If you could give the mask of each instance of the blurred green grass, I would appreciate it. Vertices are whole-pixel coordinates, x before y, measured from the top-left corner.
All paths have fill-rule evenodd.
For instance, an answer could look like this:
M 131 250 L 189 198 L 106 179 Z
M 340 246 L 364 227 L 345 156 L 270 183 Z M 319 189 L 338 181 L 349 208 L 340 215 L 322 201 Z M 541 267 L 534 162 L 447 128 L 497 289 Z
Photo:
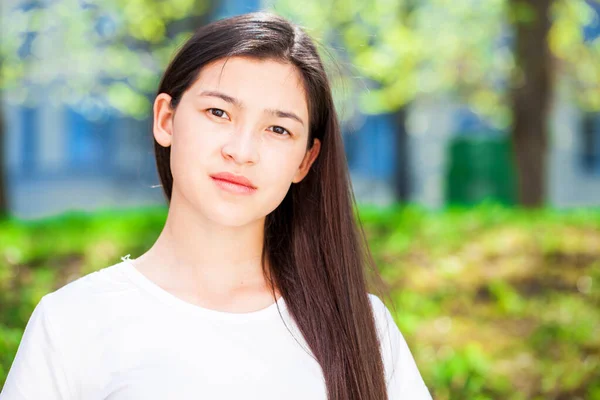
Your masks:
M 392 296 L 391 310 L 412 351 L 421 372 L 435 399 L 600 399 L 600 210 L 582 209 L 564 211 L 548 209 L 530 210 L 511 208 L 488 202 L 472 208 L 449 207 L 436 212 L 415 205 L 395 206 L 384 209 L 361 205 L 359 212 L 374 257 Z M 104 210 L 93 214 L 71 213 L 39 221 L 7 220 L 0 222 L 0 387 L 4 380 L 13 359 L 25 325 L 34 307 L 42 296 L 81 276 L 120 261 L 121 256 L 129 254 L 135 257 L 150 248 L 165 223 L 166 211 L 163 207 L 125 211 Z

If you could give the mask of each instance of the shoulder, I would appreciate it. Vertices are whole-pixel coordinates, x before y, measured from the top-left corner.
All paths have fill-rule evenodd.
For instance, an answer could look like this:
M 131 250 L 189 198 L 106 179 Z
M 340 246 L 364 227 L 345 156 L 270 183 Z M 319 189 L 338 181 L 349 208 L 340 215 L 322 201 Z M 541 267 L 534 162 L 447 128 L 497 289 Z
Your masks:
M 406 398 L 422 400 L 431 400 L 431 396 L 424 382 L 411 351 L 403 335 L 395 321 L 389 309 L 378 296 L 369 293 L 369 297 L 372 305 L 385 369 L 386 380 L 390 399 L 402 399 Z
M 371 293 L 368 294 L 373 312 L 377 333 L 380 343 L 383 357 L 387 367 L 391 364 L 395 364 L 397 360 L 394 359 L 398 352 L 400 346 L 405 345 L 405 340 L 396 323 L 390 311 L 383 301 L 377 296 Z
M 74 299 L 81 300 L 93 300 L 110 293 L 126 288 L 127 281 L 122 269 L 124 265 L 124 261 L 122 261 L 82 276 L 45 295 L 44 298 L 49 298 L 48 303 L 65 303 L 72 304 Z
M 398 330 L 398 333 L 400 333 L 389 309 L 383 301 L 376 294 L 368 293 L 369 300 L 370 300 L 376 324 L 377 329 L 381 339 L 383 334 L 389 335 L 391 331 Z M 394 328 L 396 329 L 389 329 Z
M 376 295 L 372 293 L 368 293 L 368 296 L 372 307 L 374 312 L 382 313 L 383 312 L 384 313 L 387 308 L 386 306 L 380 298 Z
M 131 286 L 122 272 L 123 261 L 89 273 L 70 282 L 56 290 L 45 295 L 40 299 L 40 304 L 46 317 L 51 321 L 53 326 L 60 327 L 61 330 L 66 330 L 76 325 L 80 326 L 93 325 L 95 321 L 101 318 L 105 318 L 110 315 L 107 311 L 119 310 L 118 303 L 123 305 L 125 296 L 132 292 Z

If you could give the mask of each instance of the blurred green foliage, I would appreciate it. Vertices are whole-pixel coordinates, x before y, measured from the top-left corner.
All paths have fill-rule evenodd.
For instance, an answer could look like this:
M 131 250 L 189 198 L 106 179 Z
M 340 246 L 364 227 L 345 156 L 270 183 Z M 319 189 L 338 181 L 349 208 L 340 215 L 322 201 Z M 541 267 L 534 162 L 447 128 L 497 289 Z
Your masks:
M 473 209 L 450 207 L 440 212 L 425 212 L 419 207 L 394 207 L 385 211 L 363 208 L 361 217 L 370 240 L 374 256 L 386 281 L 390 286 L 398 323 L 410 344 L 426 381 L 431 384 L 437 399 L 600 399 L 600 210 L 548 210 L 528 211 L 487 202 Z
M 52 91 L 52 96 L 44 101 L 75 104 L 82 102 L 88 107 L 113 107 L 128 115 L 140 118 L 147 116 L 162 72 L 177 49 L 203 20 L 215 3 L 207 0 L 104 0 L 100 2 L 83 2 L 76 0 L 32 1 L 27 4 L 19 0 L 8 0 L 0 14 L 2 29 L 0 44 L 0 89 L 4 90 L 9 101 L 20 104 L 33 105 L 38 101 L 40 88 Z
M 273 0 L 273 7 L 277 12 L 301 24 L 322 43 L 330 47 L 347 71 L 339 84 L 347 93 L 342 90 L 339 101 L 349 110 L 356 106 L 363 112 L 371 114 L 396 111 L 416 98 L 425 99 L 449 96 L 457 103 L 465 104 L 497 128 L 506 129 L 511 123 L 510 89 L 521 84 L 522 76 L 515 63 L 512 46 L 513 36 L 513 24 L 518 21 L 530 21 L 536 15 L 527 1 L 517 2 L 512 8 L 509 0 L 373 0 L 369 1 L 349 0 Z M 584 40 L 583 27 L 600 24 L 599 19 L 588 0 L 553 0 L 551 10 L 552 27 L 547 43 L 555 57 L 554 71 L 560 90 L 564 90 L 568 98 L 587 110 L 600 111 L 600 38 L 590 41 Z
M 392 301 L 388 304 L 417 361 L 418 366 L 435 399 L 600 399 L 600 210 L 522 210 L 488 202 L 471 209 L 454 206 L 441 211 L 431 211 L 414 205 L 396 206 L 384 209 L 361 205 L 358 211 L 380 272 L 389 287 Z M 104 211 L 93 214 L 73 213 L 38 221 L 4 220 L 0 225 L 0 385 L 4 380 L 13 359 L 25 325 L 34 307 L 42 296 L 81 276 L 120 261 L 121 256 L 131 253 L 134 258 L 148 249 L 156 239 L 166 219 L 165 208 L 131 211 Z
M 512 25 L 515 21 L 529 21 L 533 14 L 524 0 L 519 7 L 510 8 L 508 0 L 373 0 L 369 1 L 347 0 L 269 0 L 269 9 L 302 25 L 322 45 L 320 50 L 330 68 L 338 104 L 343 105 L 342 117 L 349 118 L 357 111 L 376 113 L 395 111 L 418 97 L 453 95 L 457 102 L 466 104 L 501 129 L 510 125 L 509 87 L 520 80 L 511 49 Z M 176 50 L 210 12 L 217 2 L 206 0 L 108 0 L 100 2 L 81 2 L 77 0 L 33 1 L 28 9 L 18 8 L 19 0 L 6 0 L 0 14 L 3 29 L 0 44 L 0 85 L 11 102 L 30 104 L 35 101 L 40 86 L 49 85 L 53 94 L 47 101 L 76 103 L 82 101 L 98 105 L 109 105 L 138 118 L 148 115 L 159 77 Z M 552 4 L 552 27 L 548 43 L 556 59 L 556 73 L 561 90 L 566 90 L 575 102 L 586 110 L 600 110 L 600 38 L 585 42 L 583 27 L 600 23 L 588 0 L 554 0 Z M 23 58 L 19 56 L 29 39 L 30 53 Z M 333 65 L 343 66 L 338 75 Z

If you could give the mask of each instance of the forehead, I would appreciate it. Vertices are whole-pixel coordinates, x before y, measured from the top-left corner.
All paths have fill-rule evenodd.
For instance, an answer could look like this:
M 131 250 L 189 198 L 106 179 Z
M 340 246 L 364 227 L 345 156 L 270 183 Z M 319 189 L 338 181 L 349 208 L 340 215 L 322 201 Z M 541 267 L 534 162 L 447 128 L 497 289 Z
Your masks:
M 302 78 L 296 67 L 288 63 L 284 63 L 272 60 L 261 60 L 245 57 L 236 56 L 228 59 L 220 59 L 207 64 L 202 68 L 198 78 L 191 89 L 196 94 L 204 90 L 218 90 L 241 101 L 246 108 L 261 109 L 267 108 L 286 109 L 301 114 L 304 120 L 308 120 L 308 107 Z

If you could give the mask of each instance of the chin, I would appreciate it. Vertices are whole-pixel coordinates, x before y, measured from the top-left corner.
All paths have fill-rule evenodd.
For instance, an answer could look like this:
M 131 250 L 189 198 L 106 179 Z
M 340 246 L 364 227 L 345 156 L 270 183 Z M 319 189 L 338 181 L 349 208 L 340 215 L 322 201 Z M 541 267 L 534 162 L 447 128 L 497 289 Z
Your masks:
M 257 215 L 246 207 L 234 206 L 223 206 L 213 210 L 207 215 L 210 220 L 219 225 L 230 227 L 241 227 L 252 223 L 261 218 L 261 217 Z

